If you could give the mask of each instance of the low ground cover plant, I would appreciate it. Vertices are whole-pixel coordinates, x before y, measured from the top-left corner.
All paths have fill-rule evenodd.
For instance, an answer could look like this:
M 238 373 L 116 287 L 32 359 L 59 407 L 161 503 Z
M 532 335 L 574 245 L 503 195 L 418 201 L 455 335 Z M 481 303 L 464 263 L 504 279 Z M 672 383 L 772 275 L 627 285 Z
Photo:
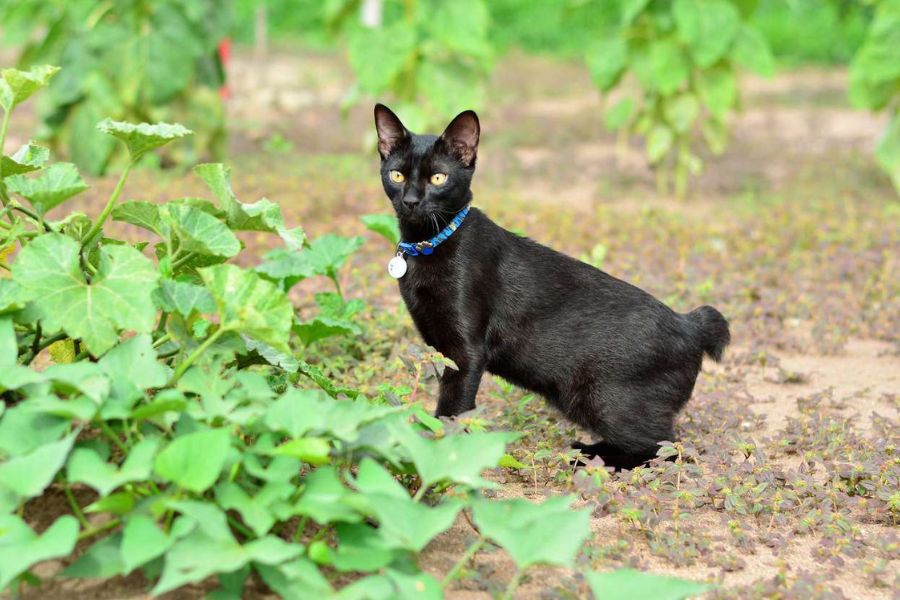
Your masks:
M 104 579 L 141 571 L 153 595 L 200 583 L 221 598 L 238 598 L 249 588 L 266 588 L 283 597 L 440 598 L 478 552 L 489 546 L 503 548 L 517 567 L 503 594 L 510 598 L 528 570 L 540 564 L 572 568 L 590 529 L 590 507 L 576 506 L 577 496 L 559 496 L 537 504 L 520 499 L 491 500 L 485 492 L 496 485 L 482 473 L 510 460 L 506 447 L 518 436 L 501 431 L 452 432 L 410 399 L 401 402 L 389 387 L 369 396 L 330 379 L 324 353 L 309 350 L 325 338 L 358 334 L 354 317 L 363 301 L 343 297 L 338 271 L 362 240 L 329 234 L 313 239 L 286 223 L 278 204 L 266 199 L 244 204 L 234 195 L 225 165 L 208 163 L 194 168 L 216 200 L 188 197 L 161 203 L 124 199 L 129 171 L 150 152 L 192 133 L 181 125 L 100 121 L 98 129 L 124 145 L 129 158 L 105 206 L 95 219 L 75 211 L 55 220 L 47 213 L 88 188 L 74 164 L 50 162 L 48 150 L 30 142 L 7 157 L 2 151 L 12 111 L 49 82 L 59 69 L 39 66 L 29 71 L 3 70 L 0 82 L 0 371 L 0 587 L 18 595 L 23 585 L 41 585 L 33 567 L 45 561 L 58 561 L 53 577 Z M 708 589 L 706 585 L 626 571 L 587 574 L 586 583 L 597 597 L 681 597 Z M 461 517 L 471 524 L 475 539 L 442 581 L 418 567 L 418 554 Z M 330 278 L 335 290 L 316 295 L 316 314 L 300 320 L 287 293 L 301 279 Z M 253 268 L 232 264 L 244 246 L 235 232 L 270 234 L 281 244 Z M 35 520 L 35 508 L 62 495 L 68 508 L 44 524 Z M 111 237 L 105 226 L 112 220 L 130 224 L 142 233 L 137 243 Z M 381 219 L 371 218 L 370 227 L 396 235 Z

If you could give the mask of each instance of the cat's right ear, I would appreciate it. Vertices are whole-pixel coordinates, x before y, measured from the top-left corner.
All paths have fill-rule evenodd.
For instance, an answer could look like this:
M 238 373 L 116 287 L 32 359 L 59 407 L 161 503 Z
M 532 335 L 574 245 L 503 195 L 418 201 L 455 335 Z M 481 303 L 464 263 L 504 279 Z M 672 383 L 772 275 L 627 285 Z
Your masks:
M 379 103 L 375 105 L 374 112 L 375 123 L 378 136 L 378 150 L 382 158 L 385 159 L 402 144 L 406 143 L 409 138 L 409 133 L 398 117 L 387 107 Z

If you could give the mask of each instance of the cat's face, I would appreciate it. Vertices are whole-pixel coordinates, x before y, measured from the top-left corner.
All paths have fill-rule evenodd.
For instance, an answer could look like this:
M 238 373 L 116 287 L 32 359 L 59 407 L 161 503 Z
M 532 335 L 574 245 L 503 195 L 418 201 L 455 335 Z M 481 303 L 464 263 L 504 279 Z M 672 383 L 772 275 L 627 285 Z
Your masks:
M 374 111 L 376 128 L 378 133 L 378 148 L 382 159 L 381 172 L 383 186 L 397 214 L 404 233 L 438 233 L 471 199 L 470 184 L 474 172 L 480 128 L 477 116 L 473 111 L 466 111 L 454 118 L 441 136 L 415 134 L 406 129 L 397 116 L 384 105 L 377 104 Z

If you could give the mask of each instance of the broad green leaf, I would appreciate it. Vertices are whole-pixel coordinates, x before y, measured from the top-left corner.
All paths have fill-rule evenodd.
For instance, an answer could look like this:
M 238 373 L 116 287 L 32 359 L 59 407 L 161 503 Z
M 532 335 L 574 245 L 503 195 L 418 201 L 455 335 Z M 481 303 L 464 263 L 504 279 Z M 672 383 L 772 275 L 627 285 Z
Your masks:
M 30 142 L 22 146 L 10 157 L 4 156 L 0 156 L 0 174 L 5 178 L 13 175 L 17 175 L 34 171 L 42 167 L 49 158 L 49 149 Z
M 604 123 L 607 129 L 614 131 L 618 130 L 628 123 L 634 111 L 635 106 L 634 101 L 627 97 L 620 100 L 605 112 L 604 117 Z
M 422 23 L 430 38 L 438 41 L 451 52 L 467 55 L 483 60 L 488 60 L 492 54 L 487 35 L 490 18 L 488 8 L 483 0 L 456 0 L 452 2 L 439 2 L 432 5 Z
M 69 163 L 55 163 L 42 171 L 37 178 L 29 178 L 23 175 L 16 175 L 6 178 L 6 183 L 9 190 L 16 193 L 25 198 L 35 207 L 39 214 L 43 214 L 74 196 L 89 188 L 79 174 L 76 165 Z
M 10 279 L 0 278 L 0 314 L 19 310 L 25 306 L 27 299 L 24 295 L 24 292 L 20 286 Z M 9 248 L 15 248 L 15 245 L 10 245 Z
M 187 318 L 196 311 L 203 314 L 212 313 L 217 309 L 212 296 L 206 288 L 195 284 L 165 278 L 160 281 L 160 287 L 154 292 L 154 299 L 157 305 L 165 312 L 176 312 Z
M 650 0 L 622 0 L 621 5 L 621 25 L 630 25 L 640 14 L 645 8 L 649 4 Z
M 701 68 L 709 67 L 725 54 L 738 32 L 741 25 L 740 13 L 729 0 L 673 0 L 672 13 L 681 38 L 689 47 L 692 55 Z
M 690 74 L 691 67 L 688 59 L 680 45 L 673 38 L 665 38 L 654 41 L 647 49 L 642 49 L 635 53 L 632 64 L 635 74 L 645 89 L 658 91 L 663 95 L 672 95 L 687 81 Z
M 586 61 L 595 84 L 604 92 L 613 88 L 618 82 L 625 69 L 628 56 L 627 42 L 621 37 L 614 37 L 610 36 L 595 42 L 589 49 L 586 55 Z
M 314 273 L 328 276 L 333 278 L 337 276 L 337 272 L 345 263 L 346 259 L 362 246 L 363 240 L 360 236 L 347 237 L 331 234 L 326 234 L 313 240 L 308 249 L 304 251 L 312 267 Z
M 312 562 L 304 558 L 300 558 L 275 566 L 258 564 L 254 566 L 266 584 L 277 594 L 283 598 L 301 598 L 305 596 L 321 598 L 330 596 L 333 591 L 327 579 L 323 576 Z
M 48 85 L 50 80 L 60 69 L 59 67 L 46 65 L 32 67 L 29 71 L 22 71 L 14 69 L 3 69 L 0 73 L 0 105 L 5 111 L 9 111 L 26 100 L 38 90 Z M 0 585 L 0 590 L 5 586 Z
M 398 432 L 403 445 L 408 451 L 421 477 L 423 486 L 429 486 L 442 481 L 464 484 L 474 488 L 490 486 L 490 482 L 482 478 L 480 474 L 486 468 L 496 467 L 505 452 L 506 444 L 518 438 L 516 434 L 504 432 L 480 432 L 464 435 L 454 435 L 435 440 L 429 440 L 408 429 Z
M 199 270 L 207 289 L 213 296 L 220 319 L 221 327 L 240 332 L 265 343 L 281 352 L 290 353 L 288 340 L 293 319 L 293 308 L 287 296 L 272 283 L 263 279 L 255 273 L 243 270 L 233 265 L 218 265 Z
M 373 575 L 357 581 L 341 589 L 337 597 L 341 600 L 439 600 L 444 597 L 440 583 L 431 575 L 424 573 L 409 575 L 393 569 L 386 569 L 384 575 Z
M 364 400 L 336 400 L 317 390 L 291 389 L 270 405 L 264 418 L 266 425 L 274 431 L 284 431 L 294 438 L 299 438 L 308 434 L 316 434 L 329 433 L 344 441 L 353 443 L 358 437 L 359 430 L 362 426 L 390 414 L 398 412 L 398 408 L 374 405 Z
M 124 566 L 120 550 L 122 538 L 122 533 L 114 533 L 95 543 L 73 563 L 61 572 L 61 576 L 66 577 L 92 579 L 107 579 L 124 573 Z
M 96 450 L 88 447 L 77 448 L 72 452 L 67 465 L 67 477 L 70 482 L 83 483 L 95 489 L 102 496 L 106 496 L 115 489 L 126 483 L 137 481 L 144 481 L 150 477 L 152 462 L 159 445 L 159 440 L 147 438 L 137 443 L 129 452 L 126 459 L 120 468 L 107 462 Z
M 229 432 L 224 429 L 213 429 L 182 435 L 174 440 L 158 454 L 154 463 L 154 471 L 163 478 L 191 491 L 201 493 L 213 485 L 225 464 L 230 446 Z
M 232 230 L 249 231 L 261 231 L 277 233 L 283 240 L 289 249 L 295 250 L 301 248 L 306 240 L 305 235 L 300 227 L 286 228 L 280 206 L 264 198 L 253 204 L 245 204 L 239 201 L 233 191 L 230 182 L 230 168 L 220 163 L 198 164 L 193 170 L 207 184 L 216 196 L 225 214 L 227 224 Z
M 190 583 L 200 581 L 216 573 L 231 573 L 252 562 L 268 565 L 278 565 L 297 558 L 303 550 L 302 546 L 288 543 L 275 536 L 267 536 L 242 545 L 233 540 L 222 540 L 209 537 L 202 530 L 197 530 L 178 541 L 166 554 L 164 569 L 158 583 L 151 593 L 158 595 Z
M 313 264 L 310 260 L 308 250 L 293 250 L 286 248 L 277 248 L 265 254 L 263 261 L 255 270 L 273 280 L 283 282 L 283 289 L 289 289 L 299 282 L 317 274 Z
M 262 536 L 269 532 L 277 520 L 272 512 L 272 506 L 277 503 L 286 501 L 297 488 L 286 482 L 272 482 L 265 485 L 252 497 L 247 494 L 241 486 L 231 482 L 225 482 L 216 487 L 216 500 L 223 509 L 230 510 L 236 510 L 241 516 L 243 520 L 258 536 Z
M 384 538 L 376 528 L 364 523 L 339 523 L 334 526 L 338 537 L 338 546 L 327 554 L 328 563 L 339 571 L 346 572 L 360 571 L 365 572 L 372 572 L 383 568 L 393 562 L 404 550 L 399 550 Z
M 128 201 L 120 204 L 115 207 L 111 214 L 112 219 L 129 223 L 155 233 L 161 237 L 166 237 L 167 233 L 165 230 L 159 214 L 160 205 L 146 201 Z
M 77 242 L 61 234 L 49 233 L 36 238 L 21 251 L 12 268 L 13 278 L 33 302 L 46 330 L 63 330 L 73 338 L 81 339 L 92 354 L 99 355 L 112 347 L 118 339 L 118 329 L 151 332 L 156 316 L 151 295 L 157 284 L 158 274 L 152 263 L 136 250 L 127 246 L 105 246 L 101 248 L 98 271 L 90 283 L 86 282 L 80 266 L 80 249 Z
M 158 123 L 153 125 L 146 123 L 136 124 L 105 119 L 98 124 L 97 128 L 102 132 L 120 139 L 124 142 L 133 161 L 137 161 L 145 154 L 172 141 L 192 134 L 193 132 L 178 124 Z
M 0 456 L 23 456 L 59 439 L 69 427 L 68 419 L 59 418 L 41 411 L 36 405 L 33 399 L 28 399 L 7 409 L 0 420 Z
M 5 488 L 15 492 L 22 500 L 38 496 L 49 486 L 56 474 L 64 465 L 78 433 L 74 432 L 60 440 L 43 445 L 29 453 L 9 459 L 0 465 L 0 488 Z
M 368 230 L 375 232 L 382 236 L 390 242 L 392 246 L 396 246 L 400 240 L 400 232 L 396 217 L 392 215 L 380 214 L 371 214 L 360 217 Z
M 130 408 L 133 401 L 141 397 L 145 390 L 162 387 L 167 382 L 170 375 L 170 369 L 158 361 L 152 338 L 149 334 L 139 334 L 116 346 L 100 359 L 98 365 L 108 375 L 111 387 L 112 397 Z M 125 418 L 127 414 L 116 415 L 116 418 Z
M 735 76 L 729 67 L 721 66 L 705 71 L 697 77 L 696 84 L 699 95 L 703 103 L 717 119 L 724 122 L 729 111 L 734 105 L 737 99 L 737 90 Z
M 323 438 L 311 437 L 307 437 L 290 440 L 279 446 L 273 452 L 274 455 L 279 455 L 288 456 L 316 466 L 327 464 L 330 460 L 330 454 L 331 446 L 327 440 Z
M 732 55 L 735 61 L 740 65 L 760 75 L 770 76 L 774 73 L 775 59 L 765 37 L 756 29 L 746 24 L 741 26 L 732 51 Z
M 609 572 L 589 572 L 585 575 L 592 593 L 597 600 L 634 600 L 638 598 L 649 600 L 680 600 L 702 594 L 710 590 L 713 586 L 669 576 L 665 576 L 646 573 L 632 569 L 621 569 Z
M 293 328 L 304 345 L 309 345 L 320 340 L 330 337 L 337 336 L 359 335 L 361 330 L 356 324 L 351 321 L 342 319 L 336 319 L 323 316 L 319 316 L 309 320 L 296 324 Z
M 365 92 L 376 94 L 384 91 L 393 80 L 400 75 L 408 64 L 416 46 L 416 30 L 408 23 L 402 20 L 380 28 L 371 28 L 361 27 L 352 29 L 348 43 L 349 62 L 357 78 L 360 88 Z
M 479 500 L 473 504 L 473 518 L 482 534 L 503 547 L 515 561 L 520 570 L 536 564 L 571 566 L 583 542 L 591 536 L 590 521 L 591 507 L 574 510 L 569 507 L 575 498 L 570 496 L 549 497 L 542 504 L 535 504 L 523 499 L 515 499 L 499 501 Z
M 334 467 L 329 466 L 317 469 L 307 476 L 304 482 L 304 490 L 299 500 L 291 510 L 292 514 L 303 515 L 310 517 L 318 523 L 324 525 L 335 522 L 347 522 L 354 523 L 362 521 L 362 515 L 353 507 L 354 499 L 358 499 L 359 494 L 347 488 L 341 481 Z
M 166 223 L 179 240 L 183 250 L 203 254 L 226 257 L 231 257 L 237 254 L 241 248 L 240 242 L 227 226 L 216 218 L 197 208 L 182 204 L 164 204 L 159 207 L 160 219 Z
M 652 128 L 647 137 L 646 144 L 646 152 L 648 159 L 651 164 L 657 164 L 664 158 L 672 146 L 674 139 L 671 129 L 662 124 L 658 124 Z
M 125 574 L 129 573 L 138 567 L 164 554 L 178 538 L 186 534 L 192 527 L 192 522 L 183 518 L 176 519 L 173 525 L 171 535 L 168 535 L 159 528 L 153 519 L 145 515 L 138 514 L 130 517 L 122 531 L 121 555 Z
M 699 112 L 700 107 L 698 101 L 694 95 L 688 93 L 667 99 L 664 105 L 664 113 L 667 121 L 676 132 L 684 133 L 689 132 Z
M 0 589 L 3 589 L 19 575 L 39 562 L 69 555 L 74 549 L 79 529 L 78 522 L 75 517 L 68 515 L 61 516 L 45 531 L 39 535 L 33 532 L 29 526 L 18 516 L 7 514 L 0 516 Z
M 360 491 L 378 494 L 382 496 L 405 500 L 409 499 L 409 495 L 405 488 L 399 483 L 389 471 L 369 457 L 363 459 L 359 466 L 355 481 Z

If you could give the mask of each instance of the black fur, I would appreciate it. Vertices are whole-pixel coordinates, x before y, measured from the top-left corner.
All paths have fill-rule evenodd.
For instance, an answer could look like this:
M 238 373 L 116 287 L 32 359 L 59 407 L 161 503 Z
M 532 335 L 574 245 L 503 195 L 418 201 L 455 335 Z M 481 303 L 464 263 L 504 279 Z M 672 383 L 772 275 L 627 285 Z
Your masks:
M 602 439 L 598 444 L 573 446 L 590 455 L 598 455 L 614 467 L 631 468 L 655 456 L 660 441 L 674 440 L 673 419 L 690 397 L 705 354 L 718 361 L 730 339 L 727 320 L 716 309 L 705 305 L 687 314 L 678 314 L 644 291 L 591 266 L 501 228 L 474 206 L 460 228 L 430 256 L 407 257 L 408 271 L 399 281 L 401 294 L 424 341 L 455 361 L 460 370 L 448 369 L 442 377 L 437 415 L 452 416 L 473 409 L 481 377 L 485 370 L 542 395 L 571 420 Z M 471 200 L 470 183 L 474 170 L 479 132 L 478 118 L 471 110 L 458 115 L 441 137 L 411 134 L 387 107 L 375 105 L 384 188 L 395 209 L 404 241 L 417 242 L 431 238 Z M 430 185 L 429 178 L 436 172 L 449 174 L 444 186 Z M 405 174 L 405 181 L 397 185 L 388 176 L 392 169 Z

